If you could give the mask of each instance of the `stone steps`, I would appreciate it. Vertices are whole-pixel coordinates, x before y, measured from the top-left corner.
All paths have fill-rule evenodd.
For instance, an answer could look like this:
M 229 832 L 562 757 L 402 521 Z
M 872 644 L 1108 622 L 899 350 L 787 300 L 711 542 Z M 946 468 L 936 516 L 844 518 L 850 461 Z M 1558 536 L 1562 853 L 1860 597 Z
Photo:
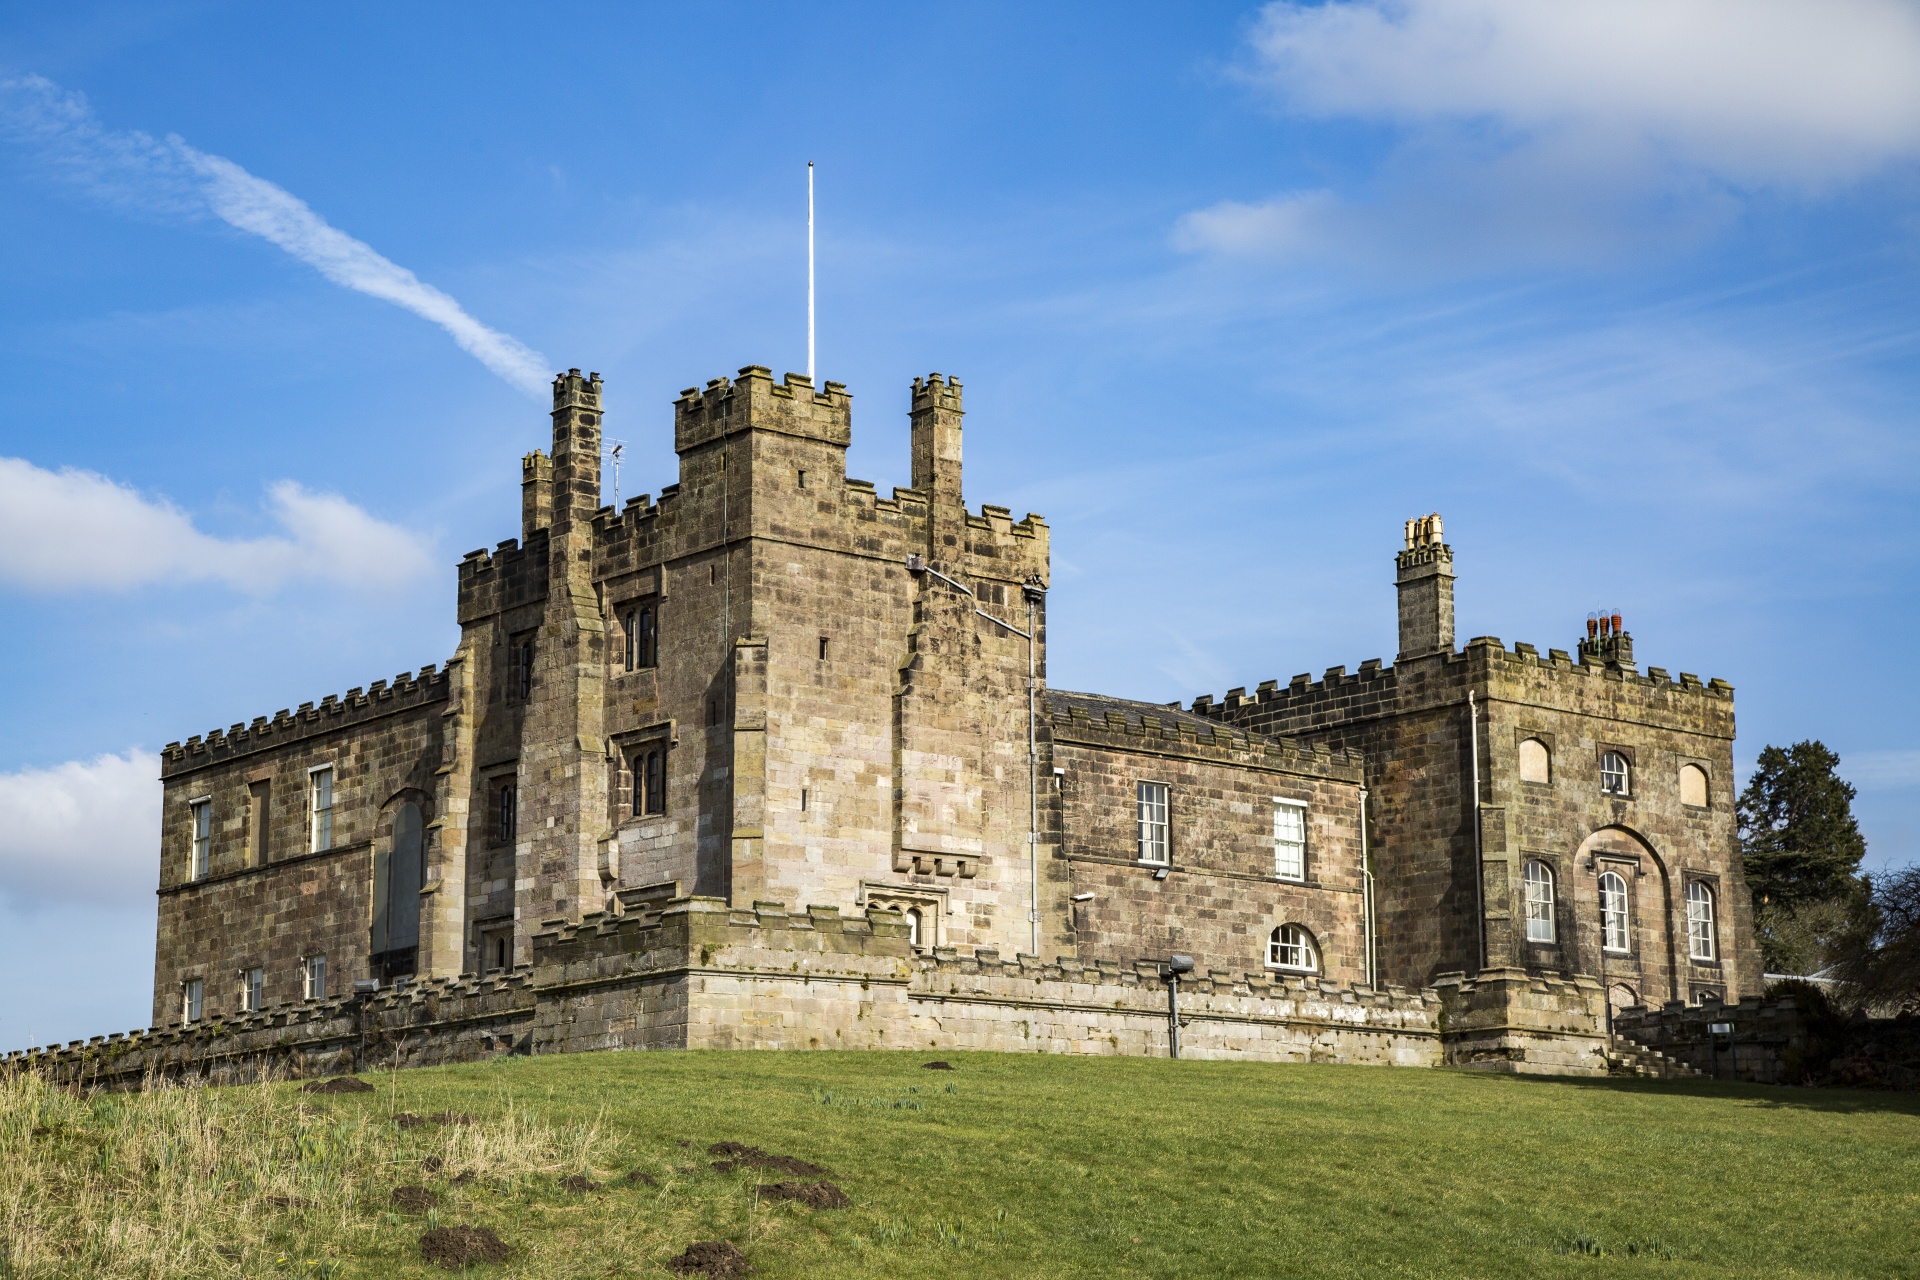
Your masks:
M 1612 1036 L 1608 1052 L 1608 1069 L 1610 1075 L 1628 1077 L 1660 1079 L 1704 1079 L 1704 1073 L 1685 1063 L 1670 1057 L 1661 1051 L 1641 1044 L 1616 1033 Z

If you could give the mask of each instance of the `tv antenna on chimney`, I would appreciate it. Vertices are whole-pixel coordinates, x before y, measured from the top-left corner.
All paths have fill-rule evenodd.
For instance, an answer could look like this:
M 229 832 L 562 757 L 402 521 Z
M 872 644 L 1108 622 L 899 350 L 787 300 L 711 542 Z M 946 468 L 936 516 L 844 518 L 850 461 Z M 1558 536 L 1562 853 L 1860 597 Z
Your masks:
M 808 206 L 807 219 L 808 253 L 807 340 L 807 375 L 810 383 L 815 375 L 815 260 L 814 237 L 814 162 L 808 161 Z

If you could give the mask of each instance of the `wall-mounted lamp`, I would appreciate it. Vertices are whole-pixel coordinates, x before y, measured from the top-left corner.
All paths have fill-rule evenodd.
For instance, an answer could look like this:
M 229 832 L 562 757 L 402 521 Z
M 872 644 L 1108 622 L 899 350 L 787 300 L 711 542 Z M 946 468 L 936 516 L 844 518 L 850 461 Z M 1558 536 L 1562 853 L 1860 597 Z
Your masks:
M 1167 879 L 1169 874 L 1169 868 L 1165 866 L 1161 866 L 1156 868 L 1153 874 L 1153 879 L 1157 881 L 1163 881 Z
M 1095 897 L 1094 893 L 1088 892 L 1073 895 L 1072 901 L 1076 903 L 1082 903 L 1092 901 Z

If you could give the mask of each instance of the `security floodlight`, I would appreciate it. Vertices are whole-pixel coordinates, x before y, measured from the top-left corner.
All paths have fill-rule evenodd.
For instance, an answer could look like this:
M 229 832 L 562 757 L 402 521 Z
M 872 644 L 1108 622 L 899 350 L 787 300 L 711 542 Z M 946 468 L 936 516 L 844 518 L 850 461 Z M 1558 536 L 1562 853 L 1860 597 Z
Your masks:
M 1169 958 L 1168 967 L 1169 972 L 1176 975 L 1194 972 L 1194 961 L 1191 955 L 1174 954 Z
M 378 992 L 380 984 L 378 979 L 363 979 L 353 981 L 353 993 L 359 995 L 372 994 Z
M 1155 869 L 1153 875 L 1153 879 L 1157 881 L 1165 881 L 1168 877 L 1168 867 L 1162 866 Z
M 1077 903 L 1090 901 L 1094 899 L 1095 894 L 1088 892 L 1073 895 L 1072 900 Z
M 1717 1022 L 1709 1024 L 1709 1032 L 1713 1035 L 1731 1035 L 1733 1030 L 1732 1024 L 1725 1022 Z

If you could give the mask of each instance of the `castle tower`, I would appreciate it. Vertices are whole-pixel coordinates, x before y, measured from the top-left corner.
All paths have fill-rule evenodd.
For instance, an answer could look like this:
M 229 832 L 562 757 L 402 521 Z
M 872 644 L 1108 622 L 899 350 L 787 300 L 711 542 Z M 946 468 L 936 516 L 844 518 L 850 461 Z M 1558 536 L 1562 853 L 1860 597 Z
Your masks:
M 1440 652 L 1451 652 L 1455 645 L 1452 549 L 1444 543 L 1441 516 L 1436 513 L 1405 522 L 1405 548 L 1396 556 L 1399 624 L 1399 660 Z
M 594 516 L 600 500 L 601 378 L 573 369 L 554 379 L 551 462 L 534 455 L 523 464 L 523 517 L 538 516 L 543 488 L 551 493 L 547 599 L 537 632 L 510 636 L 509 671 L 526 670 L 512 694 L 525 700 L 525 717 L 517 785 L 524 852 L 516 876 L 515 910 L 524 927 L 545 918 L 597 909 L 602 897 L 598 844 L 606 810 L 607 774 L 602 743 L 606 668 L 605 624 L 593 580 Z
M 912 486 L 928 495 L 930 502 L 928 557 L 936 561 L 951 562 L 963 549 L 966 513 L 962 492 L 962 386 L 958 379 L 945 379 L 937 372 L 913 382 L 910 411 Z

